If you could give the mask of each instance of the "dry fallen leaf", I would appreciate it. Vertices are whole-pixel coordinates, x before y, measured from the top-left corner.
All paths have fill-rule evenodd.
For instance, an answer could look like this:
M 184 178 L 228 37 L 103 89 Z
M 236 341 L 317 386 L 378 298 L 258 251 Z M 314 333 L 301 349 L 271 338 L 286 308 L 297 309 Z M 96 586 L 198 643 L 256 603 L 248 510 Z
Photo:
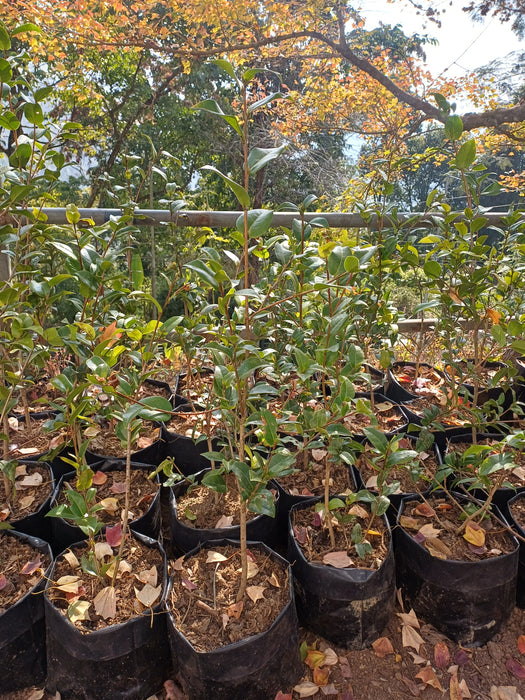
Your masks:
M 492 686 L 490 690 L 490 694 L 491 700 L 524 700 L 521 694 L 519 694 L 515 686 Z
M 326 449 L 318 448 L 320 449 L 312 449 L 311 453 L 313 458 L 316 462 L 321 462 L 327 455 L 328 454 Z
M 460 689 L 464 700 L 470 699 L 472 697 L 467 685 L 465 679 L 462 679 L 459 684 Z
M 450 663 L 450 653 L 448 647 L 444 641 L 440 641 L 435 645 L 434 650 L 434 658 L 436 667 L 440 669 L 444 669 L 448 667 Z
M 31 507 L 35 501 L 36 500 L 34 496 L 26 496 L 19 499 L 18 502 L 19 507 L 23 510 L 25 510 Z
M 306 657 L 304 663 L 312 669 L 323 666 L 326 658 L 325 653 L 319 650 L 315 649 L 309 649 Z
M 386 637 L 381 637 L 373 642 L 372 646 L 377 657 L 382 658 L 394 652 L 394 650 L 391 641 Z
M 267 587 L 261 586 L 248 586 L 246 589 L 246 593 L 255 604 L 259 599 L 265 599 L 263 594 Z
M 104 484 L 107 480 L 107 475 L 103 472 L 99 470 L 94 473 L 92 480 L 93 485 L 100 485 Z
M 281 586 L 278 577 L 274 571 L 271 576 L 268 578 L 269 582 L 272 586 L 276 588 L 280 588 Z
M 21 570 L 20 573 L 24 575 L 29 575 L 33 574 L 36 570 L 40 568 L 42 564 L 40 557 L 38 555 L 35 559 L 31 561 L 26 563 Z
M 77 621 L 87 620 L 91 619 L 88 613 L 90 606 L 91 608 L 91 603 L 87 601 L 77 599 L 68 606 L 67 615 L 71 622 L 74 623 Z
M 414 627 L 418 629 L 420 628 L 420 624 L 415 612 L 412 608 L 408 613 L 396 613 L 401 620 L 404 625 L 408 625 Z
M 431 666 L 427 666 L 421 670 L 415 677 L 423 681 L 424 684 L 435 688 L 440 691 L 442 691 L 442 687 L 437 676 L 435 672 Z
M 329 552 L 323 556 L 323 563 L 331 566 L 335 568 L 345 568 L 353 566 L 353 561 L 348 555 L 346 551 L 338 551 L 336 552 Z
M 505 665 L 508 671 L 514 675 L 517 678 L 521 680 L 525 680 L 525 667 L 519 662 L 513 658 L 508 658 Z
M 350 514 L 355 516 L 366 520 L 369 516 L 368 512 L 361 506 L 359 504 L 355 504 L 350 508 L 349 512 Z
M 227 557 L 220 553 L 215 551 L 210 550 L 207 555 L 206 563 L 215 563 L 219 562 L 224 561 L 228 558 Z
M 485 530 L 475 523 L 468 523 L 465 528 L 465 532 L 462 537 L 468 542 L 477 547 L 483 547 L 485 543 Z
M 228 516 L 224 515 L 219 518 L 219 519 L 215 525 L 215 529 L 217 529 L 231 527 L 233 522 L 233 516 Z
M 329 666 L 338 664 L 338 657 L 334 650 L 328 647 L 322 651 L 325 655 L 324 666 Z
M 298 694 L 300 698 L 304 698 L 313 696 L 318 692 L 319 688 L 316 684 L 310 681 L 305 681 L 297 685 L 292 689 Z
M 26 488 L 43 484 L 43 478 L 41 472 L 34 472 L 33 474 L 27 475 L 23 477 L 23 478 L 16 482 L 16 488 Z
M 411 647 L 415 649 L 419 653 L 420 646 L 424 644 L 424 640 L 419 634 L 412 626 L 408 625 L 402 625 L 402 641 L 403 647 Z
M 55 585 L 56 588 L 64 592 L 77 593 L 79 588 L 82 583 L 81 579 L 77 576 L 67 575 L 59 578 Z
M 418 504 L 414 510 L 414 512 L 423 517 L 433 517 L 435 514 L 435 510 L 428 504 L 424 502 Z
M 117 523 L 115 526 L 106 528 L 105 535 L 107 543 L 112 547 L 116 547 L 120 545 L 122 537 L 122 530 L 121 523 Z
M 137 590 L 137 588 L 134 588 L 136 597 L 143 606 L 147 608 L 151 608 L 157 602 L 160 597 L 162 589 L 162 584 L 156 587 L 152 586 L 150 583 L 146 583 L 141 590 Z
M 95 555 L 98 560 L 102 559 L 106 556 L 113 557 L 113 550 L 111 546 L 106 542 L 97 542 L 95 545 Z
M 249 560 L 248 563 L 248 567 L 247 578 L 250 579 L 254 577 L 258 574 L 259 570 L 259 569 L 255 562 Z
M 144 570 L 140 572 L 136 577 L 141 583 L 148 584 L 152 586 L 157 586 L 158 574 L 157 568 L 154 564 L 149 570 Z
M 239 619 L 242 613 L 244 605 L 244 601 L 240 601 L 235 603 L 228 606 L 227 611 L 229 618 L 234 617 L 235 619 Z
M 436 528 L 431 523 L 427 523 L 420 528 L 419 528 L 418 532 L 426 538 L 436 538 L 440 534 L 441 530 Z
M 313 670 L 312 678 L 313 676 L 313 682 L 319 687 L 327 685 L 329 676 L 330 670 L 329 668 L 325 668 L 315 667 Z
M 115 588 L 111 586 L 107 586 L 99 592 L 93 601 L 96 613 L 104 619 L 110 619 L 114 617 L 116 613 L 116 592 Z
M 119 504 L 117 499 L 112 497 L 111 497 L 100 500 L 100 504 L 105 511 L 111 515 L 113 515 L 118 512 L 119 508 Z
M 518 650 L 519 650 L 521 654 L 525 654 L 525 635 L 520 635 L 518 638 L 517 642 Z
M 121 482 L 113 481 L 113 483 L 110 488 L 109 490 L 113 493 L 118 494 L 124 494 L 126 491 L 126 482 Z

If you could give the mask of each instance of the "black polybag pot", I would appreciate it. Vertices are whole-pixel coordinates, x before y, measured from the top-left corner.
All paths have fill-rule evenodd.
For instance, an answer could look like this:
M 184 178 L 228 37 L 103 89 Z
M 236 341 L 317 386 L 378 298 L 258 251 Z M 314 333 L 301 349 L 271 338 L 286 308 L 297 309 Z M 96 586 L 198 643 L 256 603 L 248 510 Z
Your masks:
M 308 562 L 293 534 L 293 517 L 295 511 L 310 507 L 320 499 L 312 499 L 308 502 L 295 505 L 290 512 L 288 539 L 288 559 L 292 565 L 295 592 L 299 621 L 301 625 L 339 646 L 350 649 L 362 649 L 368 646 L 381 635 L 393 612 L 395 591 L 394 555 L 391 536 L 386 557 L 379 569 L 375 570 L 352 568 L 339 569 L 326 565 Z
M 148 546 L 159 548 L 164 560 L 164 591 L 160 602 L 151 609 L 124 622 L 85 634 L 75 627 L 59 609 L 45 596 L 48 672 L 46 690 L 51 693 L 59 693 L 62 700 L 141 700 L 158 691 L 171 672 L 171 663 L 166 627 L 166 619 L 162 607 L 167 587 L 166 559 L 164 551 L 158 542 L 134 533 L 135 537 Z M 79 543 L 71 549 L 79 548 L 84 543 Z
M 0 614 L 0 693 L 8 693 L 43 682 L 46 676 L 46 648 L 44 606 L 42 591 L 52 563 L 52 554 L 49 544 L 41 539 L 11 530 L 2 532 L 2 537 L 15 537 L 28 544 L 49 557 L 50 564 L 39 582 L 23 598 Z
M 469 561 L 443 560 L 433 556 L 399 525 L 394 531 L 397 583 L 402 590 L 405 603 L 414 609 L 417 615 L 454 641 L 464 646 L 477 647 L 485 644 L 496 635 L 510 616 L 515 605 L 519 546 L 513 537 L 514 548 L 511 553 L 475 562 Z M 496 517 L 501 517 L 499 509 L 494 505 L 492 511 Z M 407 501 L 402 501 L 399 513 L 400 518 Z M 457 494 L 458 499 L 467 501 Z
M 51 541 L 51 529 L 49 519 L 45 517 L 47 512 L 49 512 L 55 489 L 55 482 L 50 465 L 45 462 L 39 462 L 24 460 L 19 460 L 19 463 L 28 466 L 35 466 L 43 469 L 49 474 L 48 478 L 50 482 L 50 490 L 49 495 L 37 510 L 16 521 L 9 521 L 13 528 L 18 531 L 47 541 Z M 23 496 L 23 491 L 19 495 Z
M 519 550 L 518 567 L 517 582 L 516 603 L 519 608 L 525 609 L 525 522 L 518 522 L 512 512 L 512 505 L 519 503 L 525 503 L 525 491 L 521 491 L 512 498 L 501 507 L 502 513 L 513 529 L 522 539 L 519 540 Z
M 73 544 L 87 538 L 80 528 L 63 518 L 57 517 L 49 517 L 51 528 L 51 542 L 53 551 L 56 555 Z M 155 539 L 159 537 L 161 522 L 161 490 L 159 486 L 147 510 L 139 517 L 130 522 L 130 528 L 139 533 L 149 538 Z M 92 471 L 125 471 L 125 462 L 117 459 L 109 459 L 91 465 Z M 59 481 L 54 495 L 55 505 L 59 494 L 65 482 L 76 479 L 76 472 L 70 472 Z M 134 470 L 143 470 L 147 475 L 151 470 L 151 465 L 132 463 L 130 467 Z M 155 483 L 159 484 L 159 480 L 156 476 Z
M 249 542 L 248 546 L 251 551 L 262 550 L 275 560 L 279 561 L 288 571 L 290 595 L 286 605 L 272 624 L 266 631 L 208 652 L 199 652 L 176 627 L 174 619 L 168 609 L 167 626 L 174 668 L 179 670 L 181 682 L 188 700 L 267 700 L 274 697 L 281 690 L 292 687 L 302 676 L 302 667 L 299 652 L 298 626 L 289 564 L 278 555 L 261 543 Z M 200 546 L 215 549 L 228 544 L 235 544 L 229 540 L 218 540 Z M 186 559 L 199 551 L 199 547 L 186 555 Z
M 161 430 L 162 451 L 163 459 L 168 457 L 172 458 L 176 467 L 183 475 L 188 476 L 199 472 L 205 469 L 211 468 L 211 463 L 209 459 L 203 456 L 204 453 L 218 449 L 218 441 L 214 438 L 210 447 L 206 439 L 194 440 L 192 438 L 167 430 L 163 424 Z
M 220 528 L 196 528 L 185 524 L 177 517 L 177 498 L 186 492 L 189 486 L 189 482 L 182 482 L 170 488 L 169 499 L 169 520 L 172 545 L 177 552 L 189 552 L 203 543 L 208 541 L 227 538 L 238 542 L 240 538 L 240 525 Z M 271 547 L 278 541 L 278 518 L 265 515 L 257 515 L 251 519 L 247 521 L 247 538 L 253 541 L 260 541 Z M 207 470 L 197 474 L 197 481 L 201 480 Z M 276 515 L 279 506 L 276 501 Z M 271 481 L 268 486 L 272 487 Z

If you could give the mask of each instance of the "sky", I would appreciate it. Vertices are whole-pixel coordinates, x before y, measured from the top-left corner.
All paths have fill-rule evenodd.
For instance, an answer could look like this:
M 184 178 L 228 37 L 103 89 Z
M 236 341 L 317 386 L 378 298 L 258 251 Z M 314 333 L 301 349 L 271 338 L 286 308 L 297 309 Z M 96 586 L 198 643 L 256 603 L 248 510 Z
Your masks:
M 487 64 L 494 59 L 503 57 L 512 51 L 521 49 L 525 51 L 525 42 L 519 40 L 511 30 L 509 24 L 502 24 L 496 19 L 489 19 L 483 22 L 474 22 L 460 9 L 466 4 L 466 0 L 453 1 L 436 0 L 435 5 L 443 7 L 447 11 L 441 17 L 442 29 L 427 21 L 424 27 L 425 17 L 419 17 L 403 3 L 388 4 L 385 0 L 362 0 L 361 7 L 367 19 L 366 28 L 370 29 L 382 22 L 386 24 L 400 24 L 404 32 L 426 34 L 439 40 L 439 45 L 435 47 L 429 45 L 425 47 L 428 65 L 435 77 L 445 71 L 448 76 L 459 77 L 474 69 Z

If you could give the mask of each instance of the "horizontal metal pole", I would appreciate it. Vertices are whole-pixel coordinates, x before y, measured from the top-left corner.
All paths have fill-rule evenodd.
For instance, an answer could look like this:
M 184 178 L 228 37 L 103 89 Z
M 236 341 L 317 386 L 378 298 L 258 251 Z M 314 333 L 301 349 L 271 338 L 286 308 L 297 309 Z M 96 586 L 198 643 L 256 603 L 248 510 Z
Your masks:
M 404 319 L 397 322 L 398 329 L 402 333 L 420 332 L 421 331 L 426 332 L 435 330 L 437 323 L 438 325 L 439 320 L 435 318 L 430 318 L 420 319 L 414 318 L 416 319 Z M 458 320 L 457 325 L 465 330 L 472 330 L 479 326 L 479 323 L 472 320 Z
M 169 224 L 179 227 L 204 227 L 223 228 L 234 227 L 238 218 L 242 215 L 242 211 L 200 211 L 184 210 L 173 212 L 166 210 L 135 209 L 134 224 L 138 226 Z M 308 212 L 303 215 L 306 222 L 316 218 L 324 218 L 330 228 L 356 228 L 369 227 L 377 230 L 379 221 L 388 226 L 393 219 L 386 216 L 380 219 L 374 214 L 367 221 L 359 214 L 340 212 Z M 79 210 L 81 218 L 92 219 L 97 226 L 107 222 L 112 217 L 122 216 L 122 209 L 83 208 Z M 396 218 L 397 223 L 415 222 L 419 225 L 432 226 L 434 221 L 442 217 L 435 215 L 412 213 L 400 213 Z M 293 219 L 301 219 L 299 212 L 274 212 L 272 226 L 291 228 Z M 42 212 L 46 215 L 49 224 L 67 224 L 66 208 L 43 208 Z M 482 215 L 487 219 L 489 224 L 498 225 L 507 214 L 489 212 Z M 456 221 L 464 219 L 464 215 L 458 214 Z

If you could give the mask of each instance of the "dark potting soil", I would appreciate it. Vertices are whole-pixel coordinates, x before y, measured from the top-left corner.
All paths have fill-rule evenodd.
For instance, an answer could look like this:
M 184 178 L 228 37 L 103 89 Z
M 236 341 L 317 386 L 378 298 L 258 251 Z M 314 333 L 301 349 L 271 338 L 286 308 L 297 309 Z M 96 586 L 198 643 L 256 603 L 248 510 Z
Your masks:
M 279 484 L 292 495 L 302 495 L 309 496 L 320 495 L 324 492 L 325 470 L 324 459 L 326 455 L 326 450 L 320 449 L 315 449 L 298 452 L 294 467 L 299 470 L 297 473 L 279 478 Z M 335 494 L 347 494 L 354 490 L 354 486 L 349 467 L 341 462 L 330 463 L 330 493 Z
M 400 385 L 406 390 L 421 397 L 441 395 L 443 385 L 445 381 L 443 377 L 434 369 L 423 365 L 403 365 L 398 367 L 394 366 L 391 372 Z
M 191 488 L 185 493 L 177 497 L 177 516 L 180 521 L 189 527 L 205 529 L 221 528 L 239 524 L 240 515 L 239 506 L 239 501 L 234 484 L 226 493 L 219 493 L 203 485 L 197 485 Z M 254 519 L 255 514 L 248 511 L 247 516 L 248 520 Z M 225 479 L 233 481 L 234 477 L 228 474 Z
M 515 501 L 510 506 L 510 512 L 512 516 L 517 523 L 525 531 L 525 499 L 521 497 Z
M 61 432 L 46 432 L 43 428 L 44 423 L 50 419 L 46 418 L 32 418 L 28 427 L 26 422 L 15 417 L 9 417 L 9 458 L 21 459 L 23 458 L 27 459 L 55 448 L 66 441 L 66 435 Z
M 50 557 L 30 545 L 14 537 L 0 534 L 0 614 L 16 603 L 38 583 L 50 563 Z
M 50 497 L 52 489 L 51 472 L 44 467 L 19 464 L 16 468 L 15 487 L 17 496 L 13 497 L 11 484 L 9 484 L 9 500 L 6 495 L 4 479 L 0 479 L 0 521 L 14 522 L 20 520 L 37 511 L 44 502 Z
M 396 466 L 389 469 L 384 483 L 388 485 L 395 481 L 399 481 L 400 485 L 396 493 L 411 493 L 424 491 L 429 488 L 440 466 L 435 452 L 420 452 L 418 456 L 418 473 L 412 474 L 408 467 Z M 377 485 L 379 469 L 372 464 L 369 457 L 373 456 L 369 445 L 365 445 L 365 454 L 360 456 L 356 464 L 367 489 L 377 490 Z M 411 443 L 404 438 L 400 444 L 401 449 L 411 449 Z
M 112 456 L 123 459 L 126 455 L 126 447 L 123 446 L 120 440 L 115 433 L 113 427 L 103 422 L 98 433 L 90 439 L 89 446 L 89 451 L 102 456 Z M 133 447 L 134 451 L 142 449 L 150 446 L 160 437 L 160 428 L 153 422 L 146 421 L 136 443 Z M 92 430 L 91 426 L 88 430 Z
M 79 559 L 87 554 L 87 544 L 59 556 L 57 560 L 52 583 L 46 594 L 59 610 L 66 616 L 69 605 L 77 601 L 83 604 L 76 607 L 83 612 L 84 619 L 71 620 L 81 632 L 86 633 L 123 622 L 158 604 L 163 591 L 164 561 L 159 549 L 146 546 L 136 539 L 128 537 L 124 547 L 123 558 L 120 564 L 115 587 L 116 601 L 115 614 L 104 619 L 103 615 L 102 602 L 97 602 L 97 596 L 110 585 L 114 568 L 110 566 L 103 581 L 100 577 L 85 573 L 80 566 Z M 112 547 L 105 541 L 96 544 L 96 555 L 101 566 L 109 563 L 118 551 L 118 546 Z
M 99 471 L 95 473 L 93 485 L 97 490 L 96 501 L 105 507 L 97 513 L 97 517 L 106 525 L 113 526 L 121 520 L 125 502 L 125 470 Z M 129 520 L 135 520 L 143 516 L 150 506 L 159 488 L 158 482 L 154 479 L 148 479 L 148 471 L 141 469 L 132 469 L 130 477 L 130 502 Z M 57 505 L 69 504 L 66 494 L 67 482 L 65 481 L 58 494 Z
M 286 570 L 265 553 L 249 551 L 248 574 L 248 585 L 246 595 L 241 603 L 236 602 L 240 579 L 240 552 L 238 547 L 227 546 L 215 551 L 211 549 L 203 549 L 187 560 L 182 557 L 171 563 L 174 582 L 168 601 L 169 607 L 173 614 L 176 625 L 198 651 L 208 651 L 240 640 L 268 629 L 289 600 L 288 578 Z
M 387 402 L 376 402 L 372 408 L 374 414 L 374 418 L 364 414 L 350 413 L 343 418 L 344 425 L 353 433 L 359 435 L 363 434 L 363 428 L 373 426 L 386 433 L 390 433 L 403 427 L 408 422 L 398 407 Z
M 398 523 L 403 528 L 434 556 L 440 559 L 463 561 L 478 561 L 499 556 L 511 552 L 515 549 L 515 544 L 506 528 L 492 516 L 486 517 L 479 522 L 475 521 L 467 522 L 465 515 L 459 505 L 450 499 L 431 495 L 425 502 L 405 501 L 403 511 Z M 467 526 L 472 529 L 467 531 Z
M 390 536 L 386 525 L 381 517 L 374 518 L 370 528 L 370 510 L 363 504 L 354 503 L 350 508 L 342 509 L 345 513 L 349 513 L 355 517 L 351 522 L 344 525 L 332 518 L 335 540 L 335 548 L 331 545 L 328 528 L 324 518 L 320 513 L 316 513 L 314 507 L 297 510 L 294 514 L 293 530 L 296 539 L 305 557 L 309 562 L 336 566 L 336 568 L 348 568 L 379 569 L 387 553 L 388 549 Z M 367 555 L 363 558 L 359 556 L 351 537 L 352 530 L 356 524 L 361 526 L 364 539 L 372 545 L 372 553 Z
M 199 410 L 192 410 L 190 411 L 180 411 L 169 420 L 165 425 L 167 430 L 196 440 L 200 435 L 214 436 L 220 432 L 221 424 L 220 419 L 213 415 L 213 411 Z

